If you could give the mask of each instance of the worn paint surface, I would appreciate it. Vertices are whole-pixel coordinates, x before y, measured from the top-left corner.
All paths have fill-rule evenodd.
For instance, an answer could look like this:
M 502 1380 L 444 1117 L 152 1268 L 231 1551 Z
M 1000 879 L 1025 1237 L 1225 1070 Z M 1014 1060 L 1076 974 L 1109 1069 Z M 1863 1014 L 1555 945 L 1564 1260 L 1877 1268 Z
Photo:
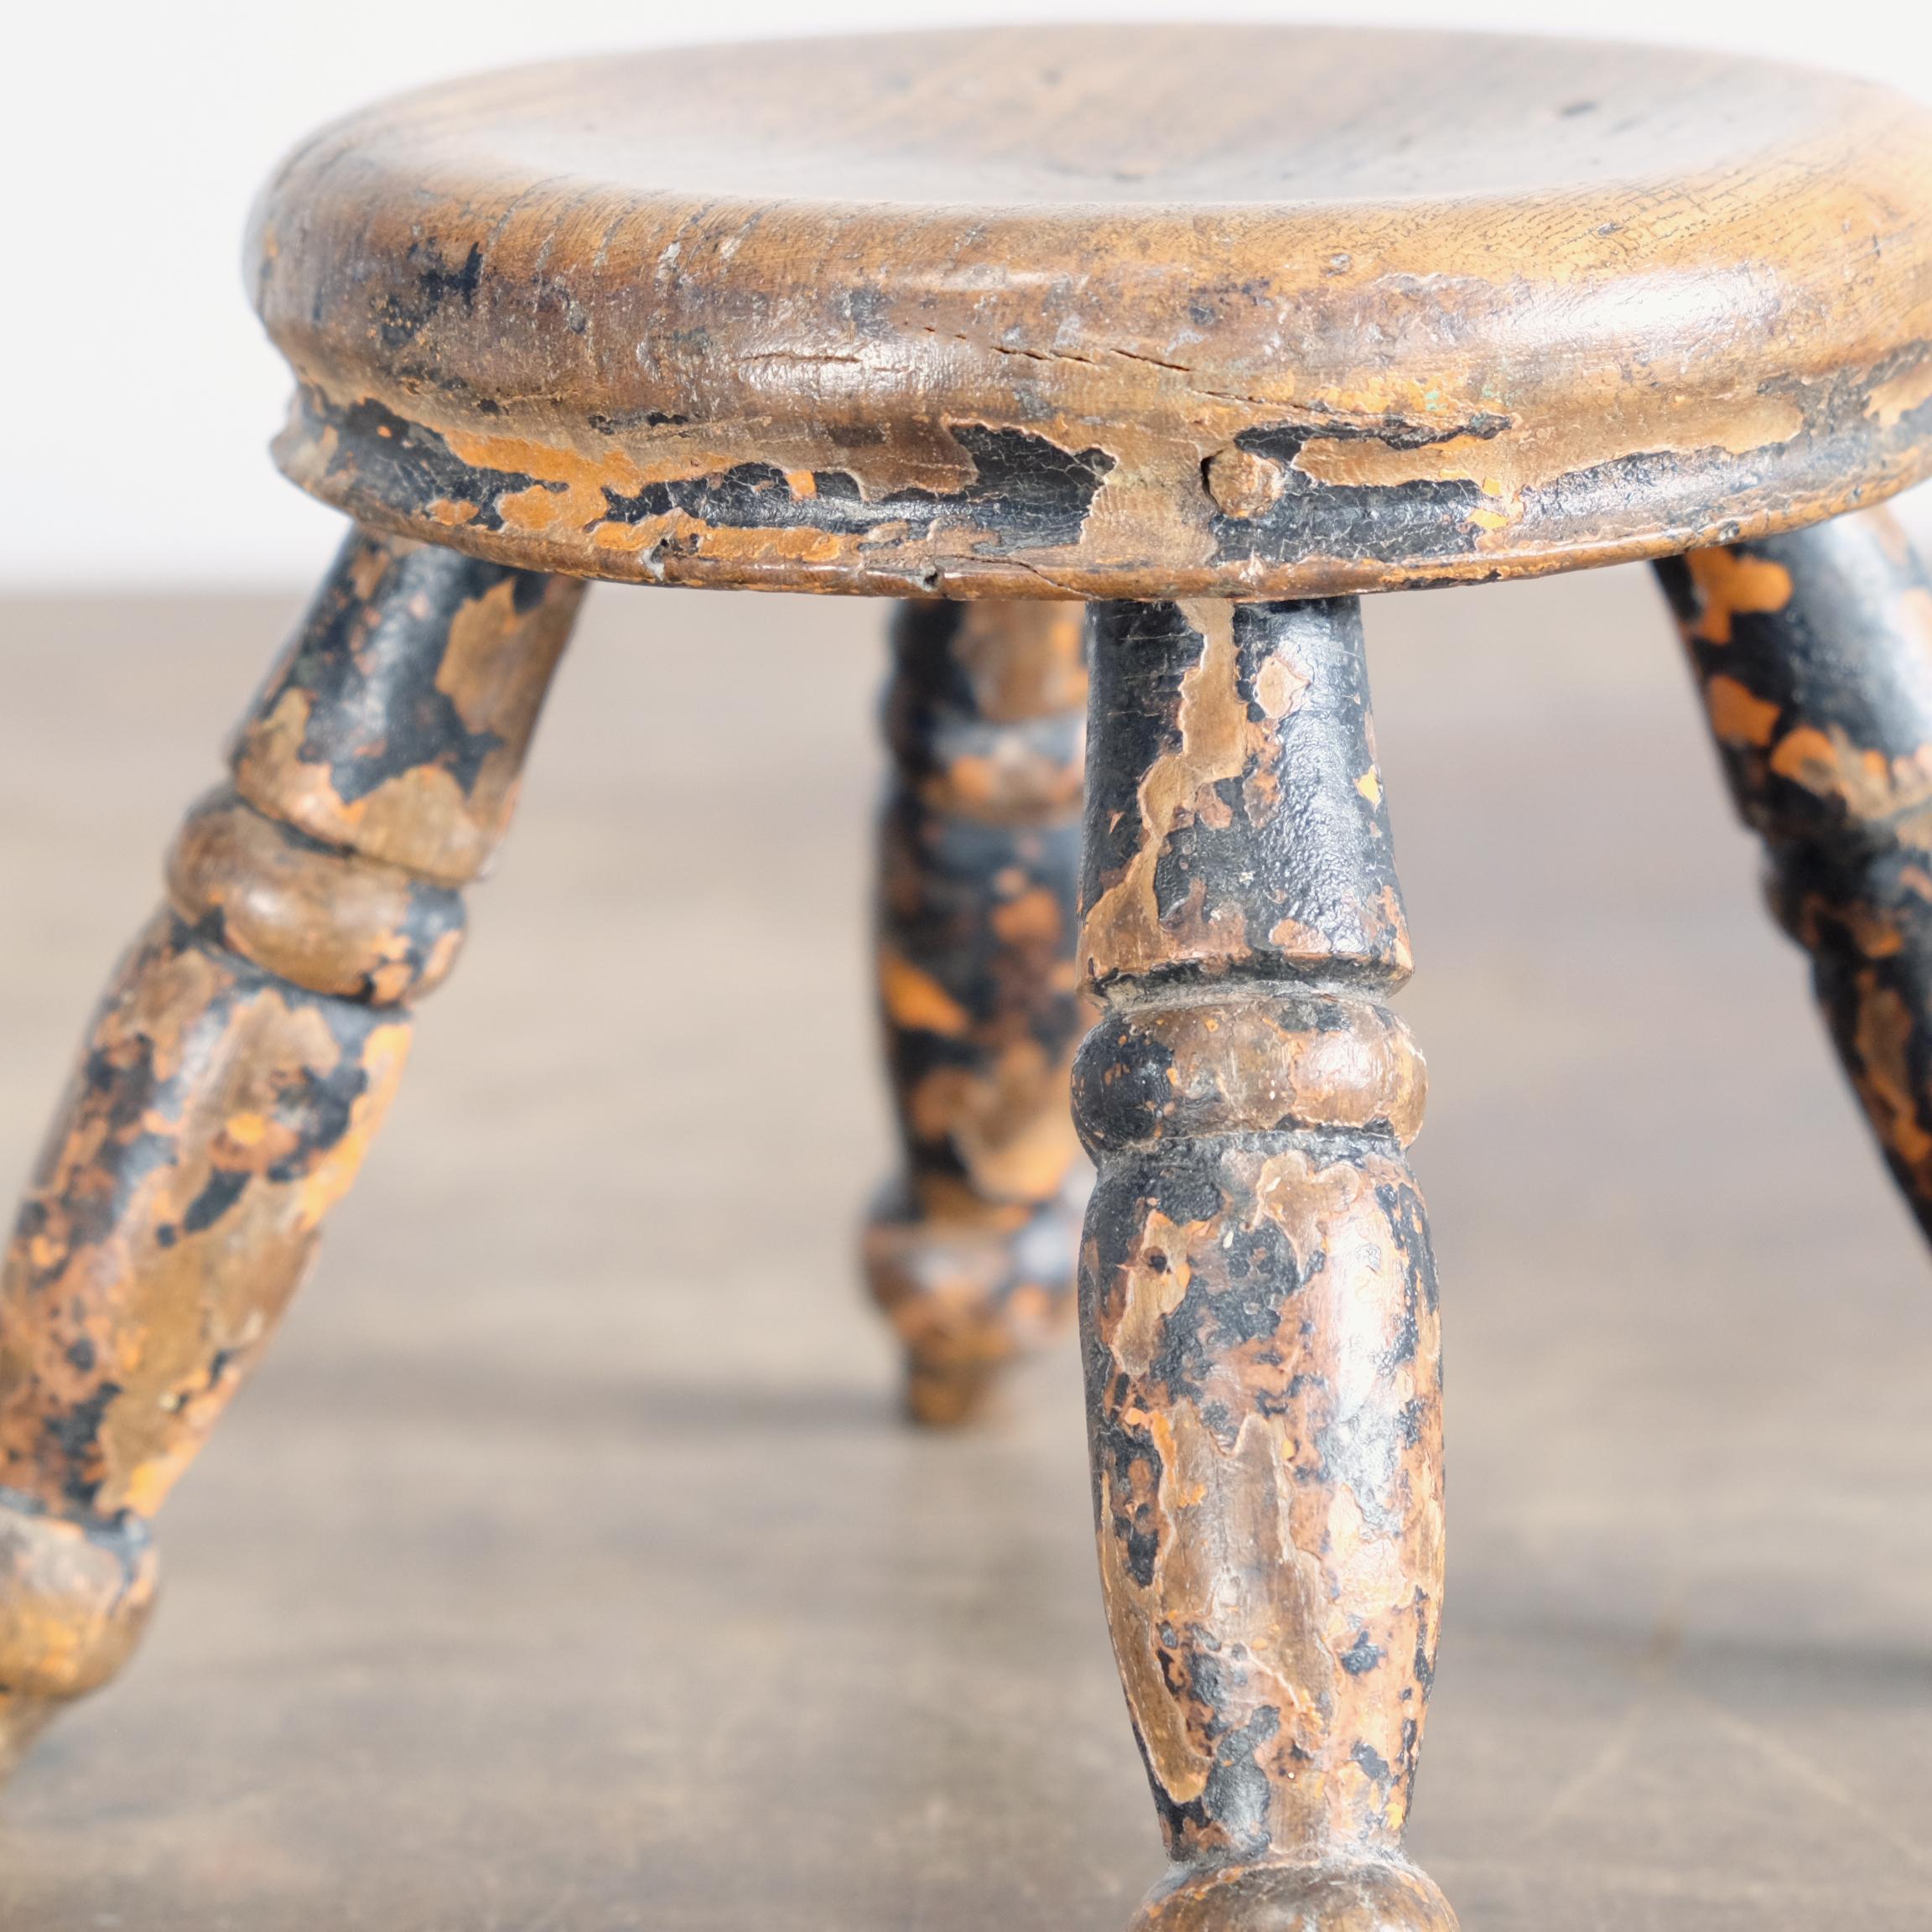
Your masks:
M 451 883 L 480 866 L 504 827 L 529 730 L 581 587 L 356 534 L 237 738 L 236 782 L 193 808 L 169 859 L 169 901 L 123 961 L 106 993 L 19 1213 L 0 1284 L 0 1761 L 18 1754 L 59 1701 L 103 1682 L 130 1651 L 154 1593 L 155 1566 L 145 1527 L 253 1363 L 310 1264 L 325 1218 L 349 1187 L 397 1089 L 411 1032 L 406 1001 L 440 981 L 461 938 L 462 904 Z
M 906 604 L 893 624 L 893 670 L 884 714 L 895 766 L 880 818 L 879 997 L 906 1165 L 875 1206 L 865 1239 L 869 1280 L 907 1348 L 909 1406 L 924 1421 L 948 1424 L 974 1412 L 1000 1363 L 1051 1334 L 1072 1310 L 1080 1156 L 1066 1106 L 1069 1067 L 1085 1018 L 1076 963 L 1076 884 L 1087 686 L 1082 608 L 1064 604 Z
M 1421 1057 L 1382 999 L 1410 969 L 1352 603 L 1257 604 L 1696 550 L 1667 572 L 1742 806 L 1772 846 L 1780 916 L 1812 952 L 1832 1028 L 1898 1173 L 1932 1223 L 1932 1057 L 1924 1043 L 1929 595 L 1882 527 L 1775 534 L 1880 497 L 1932 469 L 1932 118 L 1883 90 L 1713 56 L 1470 38 L 1185 28 L 1003 32 L 661 54 L 471 80 L 336 124 L 290 158 L 257 211 L 257 304 L 299 383 L 277 457 L 297 483 L 392 536 L 356 538 L 238 738 L 232 784 L 194 812 L 169 862 L 169 902 L 115 979 L 18 1224 L 0 1294 L 0 1756 L 127 1655 L 155 1587 L 145 1525 L 272 1328 L 395 1088 L 413 998 L 447 973 L 462 930 L 457 890 L 487 862 L 580 586 L 531 574 L 953 597 L 1189 599 L 1102 606 L 1078 957 L 1070 953 L 1078 663 L 1067 618 L 927 605 L 901 620 L 883 857 L 880 981 L 907 1166 L 868 1235 L 874 1285 L 909 1343 L 915 1409 L 949 1418 L 1062 1300 L 1067 1139 L 1055 1117 L 1083 978 L 1105 1008 L 1074 1067 L 1077 1118 L 1100 1168 L 1080 1254 L 1098 1538 L 1112 1636 L 1175 1869 L 1143 1908 L 1145 1927 L 1452 1932 L 1453 1914 L 1401 1853 L 1441 1617 L 1439 1312 L 1425 1215 L 1404 1155 L 1425 1099 Z
M 1702 688 L 1709 720 L 1739 813 L 1767 844 L 1768 896 L 1778 919 L 1811 956 L 1816 995 L 1840 1055 L 1893 1174 L 1929 1233 L 1932 1233 L 1932 587 L 1896 520 L 1875 511 L 1778 539 L 1701 552 L 1659 567 Z
M 278 459 L 296 482 L 365 520 L 532 567 L 648 581 L 963 596 L 1301 596 L 1552 569 L 1755 535 L 1869 501 L 1926 473 L 1932 436 L 1932 112 L 1873 86 L 1745 60 L 1526 39 L 1192 25 L 1017 29 L 654 51 L 460 81 L 340 122 L 298 149 L 263 193 L 252 242 L 257 308 L 300 383 Z
M 169 851 L 166 869 L 169 897 L 176 910 L 210 942 L 313 991 L 388 1005 L 412 1000 L 439 985 L 453 965 L 465 932 L 462 895 L 390 865 L 346 854 L 254 809 L 222 787 L 193 808 Z
M 1369 723 L 1358 607 L 1348 601 L 1288 605 L 1167 604 L 1097 605 L 1083 897 L 1085 972 L 1107 1010 L 1079 1052 L 1076 1116 L 1098 1167 L 1082 1254 L 1081 1304 L 1101 1572 L 1115 1651 L 1176 1875 L 1144 1908 L 1146 1925 L 1446 1929 L 1453 1915 L 1401 1854 L 1440 1623 L 1443 1555 L 1438 1296 L 1424 1209 L 1403 1152 L 1422 1117 L 1424 1067 L 1408 1032 L 1380 1001 L 1410 971 L 1410 948 Z
M 237 735 L 233 760 L 235 787 L 244 800 L 313 837 L 445 885 L 460 886 L 481 871 L 510 821 L 522 759 L 584 586 L 480 561 L 440 548 L 361 534 L 351 538 Z
M 408 1020 L 384 1008 L 307 993 L 203 942 L 169 909 L 129 954 L 96 1019 L 77 1079 L 16 1228 L 0 1327 L 0 1481 L 56 1509 L 112 1520 L 124 1512 L 150 1516 L 195 1451 L 304 1272 L 322 1218 L 344 1191 L 395 1089 L 408 1046 Z

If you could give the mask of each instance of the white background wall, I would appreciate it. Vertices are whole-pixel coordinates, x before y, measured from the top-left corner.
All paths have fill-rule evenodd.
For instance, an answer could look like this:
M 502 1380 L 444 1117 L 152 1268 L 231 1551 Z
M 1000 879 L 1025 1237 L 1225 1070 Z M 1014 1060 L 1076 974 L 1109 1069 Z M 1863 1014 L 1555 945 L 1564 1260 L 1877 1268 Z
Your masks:
M 1932 7 L 1920 0 L 977 0 L 919 8 L 899 0 L 714 0 L 706 7 L 648 0 L 21 0 L 0 39 L 0 587 L 174 583 L 280 585 L 312 574 L 333 543 L 336 521 L 276 478 L 263 453 L 286 395 L 281 366 L 258 334 L 240 287 L 238 241 L 252 190 L 283 149 L 313 124 L 374 96 L 460 70 L 598 48 L 899 25 L 1086 18 L 1309 18 L 1555 31 L 1749 49 L 1862 72 L 1932 98 Z

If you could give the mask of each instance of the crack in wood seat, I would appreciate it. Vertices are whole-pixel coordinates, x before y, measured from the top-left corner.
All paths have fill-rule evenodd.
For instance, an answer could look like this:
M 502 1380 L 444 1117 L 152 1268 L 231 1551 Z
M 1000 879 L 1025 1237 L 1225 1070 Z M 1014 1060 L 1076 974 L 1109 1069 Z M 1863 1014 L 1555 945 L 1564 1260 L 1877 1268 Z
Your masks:
M 304 385 L 278 459 L 296 482 L 364 521 L 530 568 L 678 583 L 951 595 L 1303 596 L 1548 570 L 1761 534 L 1881 497 L 1926 473 L 1932 434 L 1932 114 L 1877 87 L 1748 60 L 1549 40 L 1256 27 L 1142 27 L 892 36 L 641 54 L 510 72 L 434 88 L 343 120 L 295 153 L 259 204 L 252 247 L 258 309 Z

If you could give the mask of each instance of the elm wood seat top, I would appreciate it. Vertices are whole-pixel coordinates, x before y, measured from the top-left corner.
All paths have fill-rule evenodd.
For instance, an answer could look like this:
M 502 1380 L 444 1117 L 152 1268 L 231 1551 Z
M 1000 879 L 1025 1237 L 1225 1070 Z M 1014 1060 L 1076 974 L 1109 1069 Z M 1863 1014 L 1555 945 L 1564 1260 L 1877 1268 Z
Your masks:
M 325 129 L 289 158 L 258 204 L 251 246 L 258 309 L 300 383 L 278 460 L 298 484 L 366 521 L 525 566 L 656 581 L 904 594 L 1301 596 L 1523 574 L 1680 549 L 1815 520 L 1892 492 L 1932 470 L 1932 112 L 1878 87 L 1747 60 L 1554 40 L 1285 28 L 1176 26 L 897 35 L 641 54 L 486 75 L 377 106 Z

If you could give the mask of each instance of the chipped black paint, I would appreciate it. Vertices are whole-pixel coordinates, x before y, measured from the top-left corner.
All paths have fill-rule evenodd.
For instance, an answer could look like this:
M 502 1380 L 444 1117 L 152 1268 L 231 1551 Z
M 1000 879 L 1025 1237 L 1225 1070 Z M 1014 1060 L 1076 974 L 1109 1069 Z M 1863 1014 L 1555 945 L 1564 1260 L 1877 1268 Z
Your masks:
M 1913 340 L 1860 369 L 1817 382 L 1767 382 L 1763 393 L 1789 402 L 1800 421 L 1792 436 L 1740 451 L 1720 445 L 1639 449 L 1526 484 L 1504 502 L 1476 476 L 1418 476 L 1389 484 L 1327 482 L 1302 465 L 1311 449 L 1357 443 L 1400 454 L 1459 442 L 1509 441 L 1521 426 L 1492 411 L 1439 424 L 1398 417 L 1356 423 L 1318 415 L 1243 428 L 1228 445 L 1273 465 L 1280 494 L 1256 512 L 1235 515 L 1216 503 L 1204 476 L 1192 489 L 1216 572 L 1229 591 L 1292 589 L 1284 578 L 1306 576 L 1309 588 L 1364 590 L 1549 570 L 1597 550 L 1650 555 L 1668 543 L 1727 541 L 1742 529 L 1786 522 L 1794 501 L 1830 500 L 1848 475 L 1876 473 L 1871 495 L 1883 496 L 1932 439 L 1932 400 L 1873 419 L 1873 398 L 1932 357 L 1932 345 Z M 820 464 L 803 487 L 776 461 L 743 460 L 718 471 L 657 480 L 631 493 L 606 485 L 600 512 L 544 540 L 549 564 L 557 543 L 584 545 L 572 567 L 595 574 L 696 577 L 712 571 L 704 532 L 750 531 L 865 538 L 868 549 L 845 565 L 855 589 L 880 590 L 894 579 L 968 588 L 974 558 L 1039 574 L 1041 583 L 1105 591 L 1142 568 L 1135 557 L 1089 556 L 1094 497 L 1119 464 L 1104 437 L 1074 449 L 1029 428 L 960 421 L 947 428 L 975 465 L 973 480 L 954 492 L 908 487 L 868 496 L 851 470 Z M 312 385 L 303 387 L 280 448 L 285 462 L 301 452 L 300 481 L 355 514 L 496 553 L 518 554 L 528 522 L 506 519 L 504 503 L 533 490 L 563 499 L 571 486 L 553 475 L 465 462 L 439 433 L 367 397 L 340 404 Z M 416 369 L 405 342 L 440 303 L 464 299 L 464 269 L 430 267 L 382 330 L 402 331 L 392 350 L 413 382 L 461 393 L 465 408 L 488 418 L 502 411 L 434 361 Z M 585 426 L 604 436 L 690 427 L 688 415 L 658 409 L 594 412 Z M 680 517 L 693 527 L 661 532 L 644 551 L 597 546 L 594 532 Z M 779 549 L 769 563 L 775 582 L 797 566 Z M 896 554 L 906 547 L 937 552 L 926 563 Z M 1024 576 L 1001 579 L 1005 591 L 1029 589 Z M 1633 534 L 1633 505 L 1651 534 Z M 730 570 L 758 572 L 734 554 Z
M 381 304 L 378 335 L 385 349 L 396 350 L 415 341 L 447 301 L 458 300 L 466 308 L 473 307 L 481 281 L 484 254 L 480 243 L 470 242 L 460 262 L 453 268 L 446 262 L 439 245 L 432 238 L 413 243 L 406 257 L 416 277 L 414 288 L 408 297 L 399 291 L 391 293 Z
M 1726 776 L 1740 814 L 1765 843 L 1769 902 L 1781 925 L 1810 953 L 1815 995 L 1847 1074 L 1863 1103 L 1888 1166 L 1927 1233 L 1932 1237 L 1932 585 L 1896 522 L 1877 512 L 1791 534 L 1663 563 L 1657 568 L 1699 678 Z
M 680 512 L 714 528 L 808 530 L 861 537 L 896 526 L 923 537 L 942 526 L 960 525 L 974 531 L 976 546 L 994 553 L 1010 548 L 1056 547 L 1077 542 L 1101 482 L 1114 465 L 1114 458 L 1098 446 L 1070 452 L 1034 434 L 954 424 L 949 433 L 974 464 L 975 478 L 962 490 L 947 494 L 914 486 L 868 500 L 854 476 L 839 470 L 814 471 L 809 495 L 795 494 L 785 471 L 768 464 L 743 463 L 714 476 L 683 478 L 649 485 L 631 496 L 605 488 L 609 522 L 634 524 Z
M 356 487 L 406 518 L 434 520 L 436 509 L 444 505 L 463 505 L 468 522 L 481 531 L 500 531 L 504 527 L 500 506 L 504 499 L 538 487 L 561 495 L 565 486 L 522 472 L 470 465 L 454 454 L 444 438 L 368 398 L 337 407 L 313 388 L 304 388 L 297 402 L 297 421 L 309 436 L 326 439 L 325 477 L 352 479 Z
M 1411 450 L 1463 439 L 1491 439 L 1511 426 L 1509 417 L 1484 413 L 1457 423 L 1440 426 L 1391 419 L 1363 425 L 1318 419 L 1245 429 L 1234 438 L 1234 446 L 1274 465 L 1281 488 L 1278 499 L 1262 514 L 1250 518 L 1218 513 L 1210 521 L 1218 561 L 1236 563 L 1280 556 L 1374 557 L 1377 561 L 1397 565 L 1473 555 L 1483 533 L 1470 515 L 1491 505 L 1477 480 L 1418 480 L 1393 486 L 1332 485 L 1302 469 L 1299 460 L 1311 444 L 1370 443 L 1391 450 Z
M 390 553 L 380 588 L 371 597 L 361 593 L 351 559 L 367 540 L 352 534 L 345 543 L 344 563 L 327 579 L 301 625 L 293 653 L 256 700 L 254 715 L 266 718 L 291 688 L 309 698 L 300 750 L 305 762 L 328 766 L 337 797 L 352 804 L 393 777 L 430 766 L 448 771 L 466 793 L 472 790 L 487 758 L 504 740 L 493 730 L 470 730 L 450 695 L 439 686 L 454 613 L 507 584 L 513 600 L 536 580 L 526 573 L 429 545 Z
M 507 828 L 522 761 L 584 589 L 582 581 L 486 562 L 442 546 L 357 531 L 346 538 L 330 573 L 236 734 L 231 760 L 236 792 L 257 811 L 332 844 L 441 885 L 460 886 L 480 873 Z
M 1304 953 L 1319 935 L 1318 974 L 1326 981 L 1358 974 L 1374 983 L 1406 971 L 1406 935 L 1387 818 L 1374 773 L 1360 609 L 1354 599 L 1232 605 L 1233 689 L 1213 694 L 1256 727 L 1259 761 L 1213 782 L 1213 810 L 1202 799 L 1161 843 L 1154 873 L 1155 904 L 1164 922 L 1192 905 L 1194 924 L 1239 926 L 1243 971 L 1291 979 L 1311 977 Z M 1124 872 L 1145 839 L 1140 790 L 1145 771 L 1160 757 L 1182 755 L 1182 681 L 1197 673 L 1198 647 L 1185 605 L 1102 603 L 1095 605 L 1094 704 L 1116 741 L 1108 757 L 1090 759 L 1082 901 L 1094 907 Z M 1154 969 L 1161 979 L 1218 975 L 1228 963 L 1216 956 L 1178 953 Z
M 1084 1230 L 1079 1297 L 1096 1521 L 1116 1653 L 1171 1857 L 1203 1875 L 1248 1863 L 1372 1864 L 1400 1857 L 1441 1582 L 1436 1285 L 1425 1216 L 1401 1148 L 1420 1115 L 1420 1062 L 1378 1000 L 1408 971 L 1407 940 L 1368 717 L 1358 610 L 1350 602 L 1291 605 L 1097 605 L 1083 888 L 1089 974 L 1109 1005 L 1076 1062 L 1076 1119 L 1099 1168 Z M 1335 1526 L 1355 1520 L 1400 1574 L 1396 1586 L 1343 1552 Z M 1283 1054 L 1273 1078 L 1256 1060 L 1271 1040 Z
M 898 1116 L 904 1167 L 873 1205 L 865 1245 L 874 1295 L 891 1316 L 908 1349 L 913 1411 L 931 1422 L 963 1420 L 998 1361 L 1043 1338 L 1071 1309 L 1078 1208 L 1072 1197 L 1073 1146 L 1064 1130 L 1066 1067 L 1084 1016 L 1074 971 L 1080 762 L 1083 743 L 1077 617 L 1071 612 L 1042 624 L 1039 610 L 975 613 L 973 641 L 963 646 L 960 607 L 937 603 L 902 606 L 892 629 L 894 667 L 884 710 L 895 770 L 880 813 L 878 921 L 882 1028 Z
M 990 554 L 1076 544 L 1114 457 L 1098 444 L 1072 451 L 1031 432 L 963 423 L 950 425 L 950 434 L 974 465 L 973 480 L 954 492 L 908 487 L 870 499 L 851 473 L 830 467 L 812 472 L 810 491 L 801 494 L 784 469 L 759 461 L 648 484 L 631 494 L 605 486 L 603 515 L 591 524 L 635 525 L 678 514 L 714 529 L 820 532 L 844 536 L 918 535 L 956 528 L 969 534 L 974 549 Z M 504 500 L 537 487 L 560 494 L 566 486 L 519 470 L 491 469 L 464 461 L 439 434 L 366 397 L 343 406 L 309 387 L 298 398 L 298 418 L 304 435 L 327 442 L 325 481 L 340 479 L 411 523 L 434 520 L 439 508 L 458 506 L 465 527 L 501 532 Z
M 1554 552 L 1549 568 L 1563 567 L 1560 547 L 1628 546 L 1635 504 L 1656 531 L 1721 541 L 1747 525 L 1783 520 L 1794 497 L 1828 495 L 1842 478 L 1885 464 L 1906 464 L 1932 440 L 1932 400 L 1900 412 L 1875 429 L 1872 397 L 1932 358 L 1932 345 L 1916 340 L 1899 346 L 1863 370 L 1836 371 L 1828 382 L 1770 381 L 1763 392 L 1790 402 L 1801 421 L 1790 438 L 1740 451 L 1721 446 L 1641 450 L 1574 469 L 1521 489 L 1508 512 L 1511 527 L 1532 531 Z M 1430 583 L 1435 572 L 1462 582 L 1521 569 L 1519 556 L 1486 572 L 1482 559 L 1501 548 L 1496 527 L 1483 519 L 1499 505 L 1478 477 L 1418 478 L 1383 485 L 1327 482 L 1300 465 L 1311 445 L 1355 442 L 1406 452 L 1462 439 L 1489 442 L 1512 429 L 1509 418 L 1484 413 L 1441 428 L 1399 419 L 1355 425 L 1315 418 L 1244 429 L 1233 445 L 1276 465 L 1280 494 L 1263 512 L 1249 517 L 1215 512 L 1209 519 L 1217 564 L 1290 568 L 1302 560 L 1366 574 L 1359 589 Z
M 1031 823 L 1044 812 L 1077 823 L 1085 740 L 1084 705 L 1075 701 L 1018 714 L 989 713 L 960 646 L 969 615 L 959 603 L 936 600 L 901 605 L 891 627 L 893 671 L 882 707 L 882 723 L 902 789 L 916 797 L 953 786 L 953 775 L 964 766 L 999 771 L 1001 794 L 980 806 L 982 818 Z M 1027 612 L 1009 612 L 1005 621 L 1015 628 L 1030 621 Z M 1023 648 L 1017 635 L 1010 649 Z
M 354 1108 L 368 1088 L 366 1061 L 371 1032 L 396 1017 L 356 1002 L 307 994 L 228 952 L 214 950 L 180 918 L 169 916 L 130 958 L 95 1027 L 97 1036 L 112 1042 L 88 1054 L 61 1141 L 83 1140 L 91 1150 L 87 1161 L 66 1167 L 65 1182 L 30 1190 L 18 1220 L 9 1282 L 8 1319 L 22 1318 L 21 1296 L 48 1296 L 84 1249 L 106 1251 L 133 1215 L 133 1202 L 179 1164 L 195 1103 L 247 1026 L 247 1010 L 262 1000 L 317 1016 L 332 1045 L 329 1066 L 303 1068 L 278 1085 L 260 1141 L 287 1150 L 263 1158 L 255 1143 L 216 1144 L 207 1174 L 174 1225 L 157 1229 L 160 1247 L 216 1229 L 257 1184 L 299 1182 L 335 1154 L 351 1129 Z M 104 1376 L 44 1420 L 39 1467 L 58 1466 L 64 1504 L 83 1518 L 93 1510 L 103 1476 L 96 1446 L 105 1416 L 123 1389 L 112 1376 Z M 131 989 L 166 979 L 185 954 L 205 959 L 210 995 L 184 1031 L 164 1042 L 104 1025 Z M 92 1378 L 100 1366 L 96 1345 L 77 1348 L 78 1337 L 60 1345 L 68 1359 Z M 65 1311 L 49 1306 L 40 1317 L 59 1330 Z
M 1041 985 L 1053 964 L 1052 941 L 1031 946 L 1003 943 L 993 921 L 1000 908 L 1030 893 L 1045 893 L 1063 909 L 1062 957 L 1072 957 L 1079 827 L 1076 819 L 1031 826 L 990 825 L 927 810 L 913 794 L 896 790 L 881 813 L 879 833 L 891 944 L 941 989 L 965 1023 L 945 1027 L 893 1026 L 887 1044 L 894 1084 L 906 1094 L 945 1068 L 974 1073 L 987 1067 L 989 1052 L 1030 1040 L 1050 1064 L 1062 1060 L 1082 1024 L 1081 1003 L 1070 974 Z M 957 1146 L 926 1156 L 954 1175 L 967 1172 Z

